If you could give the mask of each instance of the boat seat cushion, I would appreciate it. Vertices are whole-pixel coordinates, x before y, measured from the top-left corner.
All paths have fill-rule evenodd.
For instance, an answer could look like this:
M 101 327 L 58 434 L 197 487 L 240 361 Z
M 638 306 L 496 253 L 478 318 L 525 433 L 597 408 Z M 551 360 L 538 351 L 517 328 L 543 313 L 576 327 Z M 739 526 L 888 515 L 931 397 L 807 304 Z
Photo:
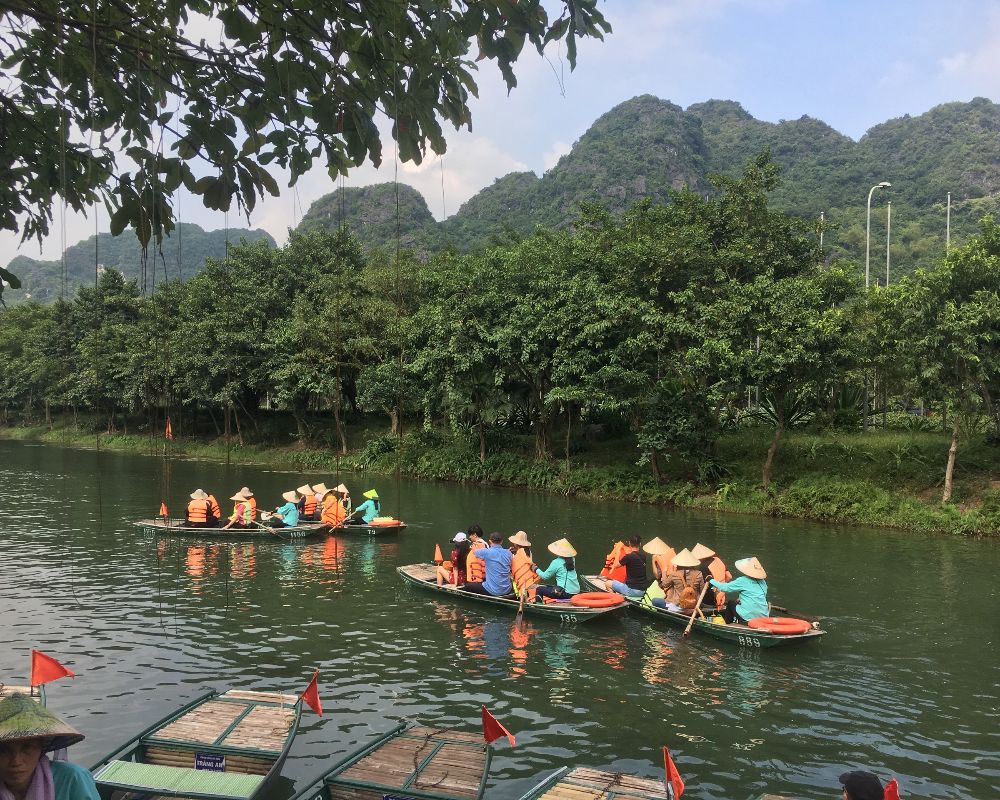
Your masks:
M 253 796 L 264 780 L 264 776 L 232 772 L 220 772 L 168 766 L 146 764 L 128 761 L 111 761 L 93 775 L 97 783 L 123 788 L 184 797 L 209 796 L 215 798 L 231 798 L 235 800 L 245 800 Z

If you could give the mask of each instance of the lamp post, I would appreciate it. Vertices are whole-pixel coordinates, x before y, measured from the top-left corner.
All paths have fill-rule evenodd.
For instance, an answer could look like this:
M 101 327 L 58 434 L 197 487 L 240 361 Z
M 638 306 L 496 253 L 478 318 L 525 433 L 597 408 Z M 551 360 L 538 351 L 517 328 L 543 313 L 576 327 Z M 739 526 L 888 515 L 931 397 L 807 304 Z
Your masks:
M 946 229 L 946 255 L 950 250 L 950 220 L 951 198 L 951 192 L 947 192 Z
M 890 273 L 890 245 L 891 223 L 891 200 L 887 204 L 887 235 L 886 266 L 886 287 L 889 287 Z
M 867 290 L 870 283 L 870 228 L 871 202 L 872 196 L 875 190 L 881 188 L 891 188 L 891 183 L 884 181 L 877 184 L 870 189 L 867 202 L 866 250 L 865 273 L 865 286 Z

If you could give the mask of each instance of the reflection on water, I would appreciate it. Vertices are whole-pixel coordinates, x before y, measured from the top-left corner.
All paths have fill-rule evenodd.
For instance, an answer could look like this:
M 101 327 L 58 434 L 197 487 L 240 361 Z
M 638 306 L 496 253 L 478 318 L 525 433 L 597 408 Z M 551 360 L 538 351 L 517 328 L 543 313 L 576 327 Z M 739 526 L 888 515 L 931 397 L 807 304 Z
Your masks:
M 1000 651 L 995 576 L 1000 569 L 998 543 L 826 528 L 771 520 L 686 515 L 632 504 L 594 504 L 520 492 L 342 476 L 350 486 L 373 483 L 411 527 L 397 536 L 336 536 L 293 542 L 264 539 L 220 541 L 138 535 L 128 521 L 154 513 L 162 499 L 177 509 L 191 487 L 253 486 L 259 497 L 277 496 L 301 476 L 214 464 L 0 444 L 0 678 L 26 678 L 30 648 L 51 652 L 79 675 L 51 686 L 51 705 L 88 734 L 73 757 L 86 764 L 205 689 L 233 686 L 301 691 L 315 667 L 320 668 L 324 719 L 306 714 L 279 787 L 265 800 L 285 800 L 334 757 L 403 719 L 475 729 L 484 703 L 518 736 L 516 749 L 498 748 L 490 799 L 511 800 L 563 762 L 662 776 L 659 748 L 668 743 L 688 784 L 685 799 L 743 799 L 767 790 L 809 800 L 838 796 L 838 774 L 860 766 L 900 778 L 904 797 L 1000 798 L 1000 714 L 997 709 Z M 776 602 L 822 615 L 831 633 L 820 643 L 800 649 L 744 651 L 634 615 L 572 627 L 527 618 L 518 626 L 509 612 L 469 603 L 451 603 L 401 584 L 397 565 L 426 560 L 437 542 L 476 521 L 509 533 L 522 527 L 542 544 L 570 533 L 584 573 L 601 564 L 611 535 L 630 530 L 659 535 L 675 547 L 707 541 L 732 558 L 754 552 L 766 565 Z M 978 598 L 973 613 L 961 598 Z

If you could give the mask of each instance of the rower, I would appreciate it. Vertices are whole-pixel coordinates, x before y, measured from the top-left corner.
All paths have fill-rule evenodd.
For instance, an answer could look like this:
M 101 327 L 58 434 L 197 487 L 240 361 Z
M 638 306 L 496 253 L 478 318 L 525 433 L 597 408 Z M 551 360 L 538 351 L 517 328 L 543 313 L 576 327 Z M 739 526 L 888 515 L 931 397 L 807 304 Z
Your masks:
M 730 581 L 733 577 L 715 551 L 698 542 L 690 552 L 701 562 L 699 568 L 706 583 L 713 578 L 720 581 Z M 723 592 L 718 592 L 711 586 L 706 594 L 705 600 L 708 604 L 714 605 L 720 610 L 725 604 L 725 596 Z
M 233 514 L 229 518 L 228 522 L 222 529 L 229 529 L 235 526 L 243 528 L 250 527 L 253 521 L 252 516 L 252 512 L 249 499 L 240 492 L 229 498 L 235 502 Z
M 257 520 L 257 502 L 253 492 L 246 486 L 239 490 L 239 494 L 240 494 L 247 498 L 249 504 L 251 509 L 251 520 Z
M 188 504 L 185 519 L 185 527 L 201 528 L 214 527 L 216 520 L 212 512 L 212 505 L 209 499 L 209 495 L 199 488 L 189 495 L 191 499 Z
M 736 570 L 744 574 L 732 581 L 721 582 L 713 578 L 709 582 L 711 586 L 724 592 L 737 594 L 739 600 L 729 600 L 722 614 L 727 623 L 745 624 L 751 619 L 769 616 L 769 605 L 767 601 L 767 592 L 766 573 L 756 556 L 735 561 Z
M 380 512 L 380 503 L 378 494 L 376 490 L 372 489 L 362 493 L 367 500 L 355 509 L 351 518 L 358 518 L 366 524 L 370 523 Z
M 570 598 L 580 592 L 580 585 L 575 566 L 576 550 L 565 537 L 548 545 L 547 549 L 555 556 L 547 569 L 537 571 L 536 579 L 545 580 L 554 578 L 555 582 L 554 586 L 543 585 L 538 587 L 536 591 L 539 596 L 565 600 Z
M 351 514 L 352 503 L 349 491 L 345 484 L 342 483 L 337 486 L 335 490 L 341 498 L 341 503 L 347 514 Z
M 294 527 L 298 525 L 299 519 L 298 502 L 300 498 L 298 494 L 295 490 L 290 490 L 283 493 L 282 497 L 287 503 L 275 509 L 271 518 L 270 523 L 271 527 Z

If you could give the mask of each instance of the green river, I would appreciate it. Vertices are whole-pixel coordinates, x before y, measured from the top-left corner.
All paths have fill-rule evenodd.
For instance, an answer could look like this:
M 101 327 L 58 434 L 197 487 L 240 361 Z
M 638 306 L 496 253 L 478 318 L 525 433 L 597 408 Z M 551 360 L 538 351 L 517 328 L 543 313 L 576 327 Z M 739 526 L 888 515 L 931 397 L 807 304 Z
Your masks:
M 1000 595 L 1000 543 L 897 532 L 830 527 L 793 521 L 693 514 L 627 503 L 598 503 L 518 491 L 351 475 L 311 475 L 0 441 L 0 680 L 26 679 L 32 647 L 55 656 L 78 674 L 49 686 L 49 706 L 88 735 L 69 755 L 85 765 L 209 687 L 302 690 L 317 667 L 325 713 L 321 719 L 307 710 L 282 777 L 268 800 L 283 800 L 356 744 L 404 719 L 477 730 L 483 703 L 517 736 L 516 748 L 498 742 L 487 798 L 515 799 L 555 768 L 567 763 L 662 777 L 661 745 L 670 745 L 692 800 L 745 800 L 767 791 L 799 798 L 839 798 L 838 774 L 860 767 L 899 779 L 903 797 L 1000 799 Z M 772 602 L 822 617 L 828 636 L 803 646 L 750 652 L 628 615 L 574 628 L 531 618 L 520 633 L 509 614 L 470 604 L 450 604 L 401 584 L 394 567 L 431 559 L 434 547 L 474 521 L 508 535 L 523 527 L 535 543 L 536 561 L 549 563 L 544 544 L 565 535 L 576 545 L 581 574 L 599 569 L 614 537 L 658 535 L 678 549 L 701 540 L 728 561 L 753 553 L 766 565 Z M 334 485 L 344 478 L 355 497 L 371 485 L 379 489 L 385 512 L 405 518 L 410 528 L 393 538 L 326 537 L 294 543 L 271 539 L 224 543 L 141 535 L 129 522 L 154 515 L 163 499 L 176 516 L 198 486 L 223 498 L 249 484 L 265 509 L 280 503 L 279 493 L 307 481 Z

